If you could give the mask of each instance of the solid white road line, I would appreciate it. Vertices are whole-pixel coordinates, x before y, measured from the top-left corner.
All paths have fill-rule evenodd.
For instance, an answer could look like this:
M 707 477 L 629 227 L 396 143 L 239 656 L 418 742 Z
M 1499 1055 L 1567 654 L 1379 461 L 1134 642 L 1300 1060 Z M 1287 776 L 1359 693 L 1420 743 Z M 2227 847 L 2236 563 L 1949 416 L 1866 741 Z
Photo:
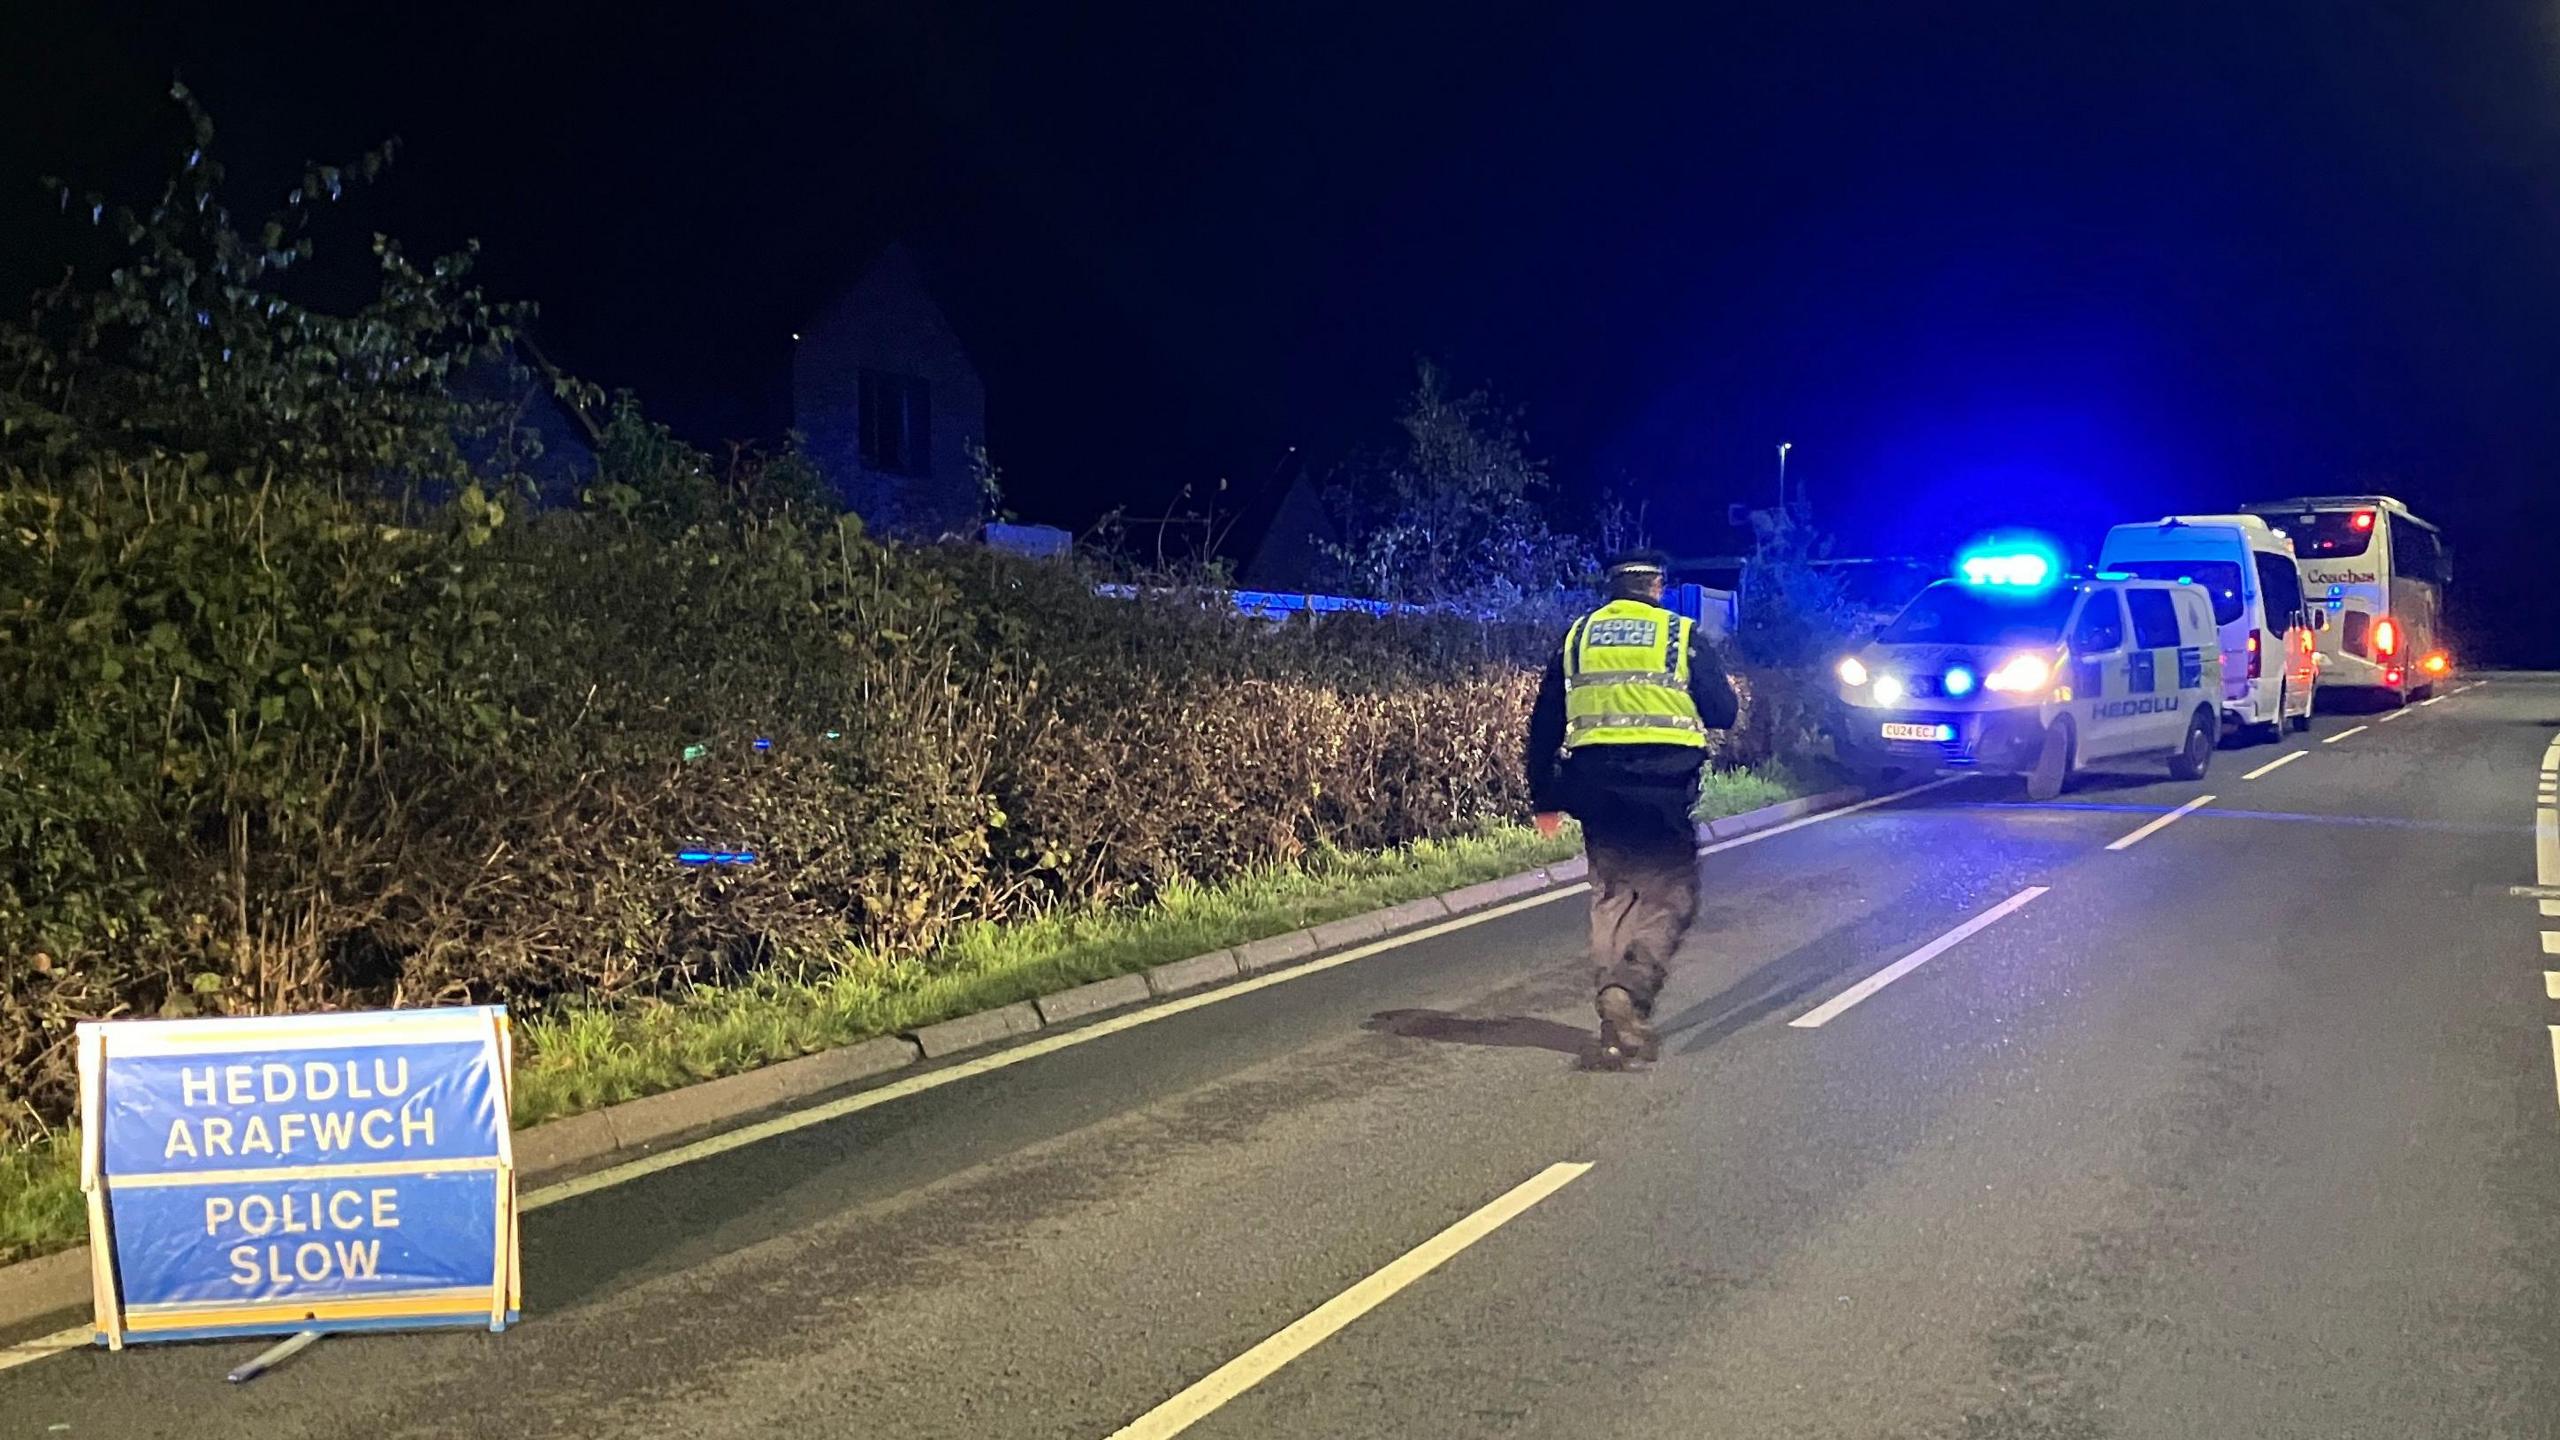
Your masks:
M 1525 1211 L 1590 1170 L 1589 1163 L 1564 1163 L 1553 1166 L 1435 1236 L 1240 1355 L 1114 1434 L 1113 1440 L 1165 1440 L 1185 1430 Z
M 2305 756 L 2308 752 L 2304 750 L 2294 750 L 2244 775 L 2243 780 L 2255 780 Z
M 1700 856 L 1712 855 L 1787 833 L 1809 825 L 1861 812 L 1914 795 L 1972 778 L 1965 775 L 1948 775 L 1849 806 L 1807 816 L 1702 847 L 1697 852 Z
M 2357 734 L 2362 733 L 2371 727 L 2365 725 L 2359 725 L 2324 738 L 2322 744 L 2333 744 Z
M 2110 852 L 2128 849 L 2180 819 L 2210 803 L 2218 797 L 2208 794 L 2199 796 L 2109 844 L 2106 848 Z
M 1792 1028 L 1820 1028 L 1898 979 L 2041 896 L 2049 887 L 2030 887 L 1863 980 L 1817 1008 L 1789 1022 Z
M 724 1133 L 530 1192 L 521 1203 L 524 1211 L 536 1210 L 680 1165 L 691 1163 L 981 1075 L 1015 1066 L 1075 1046 L 1318 973 L 1398 947 L 1467 928 L 1589 891 L 1586 881 L 1481 910 L 1323 958 L 1046 1037 Z
M 2406 710 L 2397 710 L 2382 715 L 2377 723 L 2389 723 L 2406 718 L 2413 712 Z

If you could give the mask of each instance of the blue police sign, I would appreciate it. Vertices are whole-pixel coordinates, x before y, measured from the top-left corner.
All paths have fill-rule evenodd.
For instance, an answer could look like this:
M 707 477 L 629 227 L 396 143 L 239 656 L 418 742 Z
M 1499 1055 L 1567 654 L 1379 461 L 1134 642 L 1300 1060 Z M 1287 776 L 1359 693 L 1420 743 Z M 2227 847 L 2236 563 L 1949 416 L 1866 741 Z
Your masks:
M 503 1007 L 259 1018 L 91 1023 L 79 1027 L 84 1130 L 82 1172 L 89 1207 L 98 1334 L 102 1343 L 331 1330 L 508 1325 L 520 1307 L 516 1200 L 509 1118 L 512 1051 Z

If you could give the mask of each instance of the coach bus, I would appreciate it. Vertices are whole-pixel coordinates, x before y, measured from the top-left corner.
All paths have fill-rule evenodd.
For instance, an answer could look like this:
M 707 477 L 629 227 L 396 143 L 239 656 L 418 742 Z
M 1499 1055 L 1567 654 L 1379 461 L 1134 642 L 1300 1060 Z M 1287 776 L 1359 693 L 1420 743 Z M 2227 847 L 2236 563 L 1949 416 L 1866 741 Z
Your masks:
M 2360 689 L 2395 705 L 2429 697 L 2451 664 L 2442 621 L 2451 554 L 2437 526 L 2414 515 L 2402 501 L 2387 495 L 2303 497 L 2241 506 L 2291 538 L 2306 603 L 2312 610 L 2322 689 Z

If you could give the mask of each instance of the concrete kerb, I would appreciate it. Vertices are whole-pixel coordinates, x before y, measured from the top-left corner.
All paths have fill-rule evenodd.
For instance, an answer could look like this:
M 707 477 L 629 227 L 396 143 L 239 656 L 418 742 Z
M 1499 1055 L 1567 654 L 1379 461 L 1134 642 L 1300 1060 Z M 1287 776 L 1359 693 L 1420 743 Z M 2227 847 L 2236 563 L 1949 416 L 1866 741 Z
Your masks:
M 1143 974 L 1128 974 L 1079 986 L 1039 998 L 1034 1002 L 1045 1025 L 1053 1026 L 1101 1012 L 1147 1001 L 1153 994 Z
M 1313 955 L 1318 947 L 1312 931 L 1303 929 L 1265 938 L 1236 947 L 1233 953 L 1239 973 L 1249 975 L 1276 968 Z
M 1109 1010 L 1210 987 L 1587 878 L 1587 860 L 1578 856 L 1549 866 L 1264 939 L 924 1027 L 909 1035 L 881 1037 L 533 1126 L 514 1136 L 520 1179 L 526 1189 L 614 1156 L 636 1152 L 917 1064 Z M 81 1247 L 0 1268 L 0 1327 L 16 1328 L 38 1319 L 84 1311 L 90 1306 L 88 1248 Z M 1733 838 L 1852 802 L 1865 792 L 1844 790 L 1782 803 L 1701 827 L 1701 840 Z
M 922 1027 L 912 1034 L 926 1059 L 939 1059 L 958 1051 L 975 1048 L 1013 1035 L 1034 1031 L 1042 1027 L 1041 1016 L 1034 1005 L 1026 1000 Z
M 1218 985 L 1236 979 L 1241 973 L 1234 952 L 1220 950 L 1155 966 L 1143 972 L 1143 979 L 1151 995 L 1160 998 Z
M 1739 815 L 1717 820 L 1701 827 L 1701 839 L 1728 840 L 1790 822 L 1819 811 L 1837 808 L 1863 798 L 1865 791 L 1854 788 L 1843 788 L 1817 795 L 1781 802 Z

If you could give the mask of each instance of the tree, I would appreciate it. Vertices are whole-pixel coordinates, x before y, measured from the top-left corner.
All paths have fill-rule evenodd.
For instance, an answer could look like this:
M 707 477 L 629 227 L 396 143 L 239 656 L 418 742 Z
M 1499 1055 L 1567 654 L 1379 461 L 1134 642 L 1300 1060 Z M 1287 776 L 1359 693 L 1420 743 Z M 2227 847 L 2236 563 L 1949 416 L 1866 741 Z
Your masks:
M 1425 360 L 1399 421 L 1406 439 L 1401 453 L 1358 461 L 1332 494 L 1347 540 L 1324 548 L 1344 587 L 1378 598 L 1498 609 L 1551 600 L 1582 583 L 1591 569 L 1588 549 L 1578 537 L 1552 529 L 1539 502 L 1550 486 L 1545 462 L 1531 455 L 1516 416 L 1502 410 L 1483 388 L 1454 396 L 1440 368 Z
M 108 231 L 124 252 L 102 286 L 81 289 L 70 277 L 40 294 L 26 324 L 0 327 L 0 462 L 50 470 L 85 461 L 192 455 L 214 476 L 278 472 L 340 490 L 459 489 L 474 478 L 467 452 L 488 456 L 503 473 L 519 450 L 512 403 L 458 398 L 453 384 L 473 365 L 513 364 L 510 346 L 525 311 L 492 303 L 468 283 L 473 250 L 417 264 L 386 236 L 372 238 L 376 280 L 371 299 L 342 314 L 302 304 L 293 280 L 314 254 L 313 213 L 380 175 L 394 154 L 389 145 L 346 166 L 314 165 L 254 235 L 236 225 L 222 198 L 223 166 L 212 156 L 213 123 L 192 95 L 181 85 L 170 92 L 189 125 L 191 143 L 155 203 L 137 209 L 55 184 L 62 209 Z
M 1819 666 L 1839 648 L 1856 624 L 1856 612 L 1838 575 L 1817 563 L 1830 555 L 1831 541 L 1806 525 L 1784 519 L 1762 537 L 1746 568 L 1734 642 L 1741 658 L 1757 666 L 1799 669 Z

